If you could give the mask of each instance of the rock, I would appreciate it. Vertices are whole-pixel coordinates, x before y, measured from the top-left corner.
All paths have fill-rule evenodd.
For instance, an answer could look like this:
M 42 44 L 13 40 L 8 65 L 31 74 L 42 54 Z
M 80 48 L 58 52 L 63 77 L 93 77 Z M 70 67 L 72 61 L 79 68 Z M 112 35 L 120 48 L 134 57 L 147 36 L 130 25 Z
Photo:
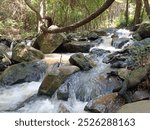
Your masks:
M 96 42 L 82 41 L 72 41 L 64 44 L 63 43 L 63 48 L 62 46 L 63 50 L 65 50 L 67 52 L 73 52 L 71 53 L 81 52 L 88 53 L 90 49 L 91 48 L 99 44 Z
M 79 80 L 81 83 L 75 83 L 79 85 L 77 86 L 76 86 L 75 90 L 76 98 L 81 101 L 87 102 L 93 99 L 94 99 L 100 95 L 107 93 L 111 93 L 113 89 L 119 86 L 121 86 L 121 84 L 117 78 L 115 77 L 107 77 L 106 75 L 102 75 L 102 74 L 98 76 L 97 76 L 94 78 L 90 76 L 92 75 L 88 74 L 87 73 L 88 77 L 88 78 L 85 76 Z M 67 87 L 67 85 L 64 86 Z M 84 85 L 83 83 L 84 81 Z
M 96 48 L 92 48 L 90 51 L 90 55 L 102 56 L 102 55 L 106 53 L 110 53 L 111 52 L 103 49 Z
M 107 36 L 107 31 L 106 30 L 98 29 L 93 31 L 99 36 Z
M 63 42 L 65 38 L 66 37 L 62 34 L 51 34 L 47 33 L 45 34 L 43 33 L 39 35 L 35 41 L 33 45 L 33 47 L 37 49 L 42 51 L 42 52 L 46 54 L 54 52 Z
M 12 60 L 19 62 L 28 61 L 26 62 L 40 59 L 43 59 L 44 58 L 44 54 L 40 51 L 32 47 L 24 45 L 25 44 L 18 44 L 13 48 L 12 53 Z
M 24 62 L 14 65 L 11 66 L 6 69 L 0 76 L 0 86 L 9 85 L 11 85 L 19 83 L 27 82 L 36 81 L 40 80 L 41 77 L 46 71 L 47 66 L 41 61 L 33 61 L 31 62 Z
M 140 101 L 136 102 L 123 105 L 117 112 L 120 113 L 150 113 L 150 100 L 143 100 L 145 101 Z
M 129 38 L 120 38 L 118 39 L 114 41 L 113 40 L 112 46 L 116 48 L 121 49 L 128 41 L 129 43 Z
M 150 98 L 150 94 L 146 91 L 136 91 L 132 96 L 132 101 L 134 102 L 144 100 L 148 100 Z
M 87 37 L 89 41 L 90 40 L 93 41 L 99 38 L 98 34 L 94 32 L 90 32 Z
M 94 63 L 92 66 L 92 61 L 91 61 L 87 58 L 81 53 L 75 53 L 77 54 L 73 54 L 70 58 L 69 60 L 72 65 L 78 66 L 81 70 L 85 70 L 85 71 L 89 70 L 94 67 Z
M 58 109 L 58 113 L 70 113 L 70 111 L 67 107 L 67 106 L 64 105 L 66 104 L 60 103 Z
M 9 39 L 5 38 L 0 38 L 0 45 L 4 45 L 10 48 L 13 41 Z
M 55 92 L 61 85 L 66 79 L 68 76 L 80 70 L 79 69 L 79 68 L 75 66 L 63 66 L 59 68 L 58 68 L 54 70 L 53 70 L 47 74 L 42 83 L 40 86 L 38 93 L 40 95 L 47 95 L 51 97 Z
M 6 52 L 1 49 L 0 50 L 0 71 L 4 71 L 11 63 L 10 58 L 7 54 Z
M 99 97 L 90 101 L 85 107 L 84 110 L 92 112 L 106 113 L 115 112 L 123 105 L 125 104 L 124 100 L 123 99 L 119 97 L 117 93 L 109 93 L 111 94 L 107 94 L 101 97 Z
M 142 39 L 149 38 L 150 36 L 150 22 L 145 22 L 143 23 L 142 23 L 136 32 L 138 34 L 139 34 Z

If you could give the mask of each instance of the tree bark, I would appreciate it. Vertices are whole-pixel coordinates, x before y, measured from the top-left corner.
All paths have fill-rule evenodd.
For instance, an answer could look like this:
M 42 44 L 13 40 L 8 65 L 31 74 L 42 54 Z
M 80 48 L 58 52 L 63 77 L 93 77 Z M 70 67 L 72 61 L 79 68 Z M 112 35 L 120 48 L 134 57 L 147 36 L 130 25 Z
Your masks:
M 57 28 L 51 30 L 43 26 L 41 26 L 41 30 L 45 33 L 58 33 L 62 32 L 71 31 L 75 29 L 88 23 L 97 17 L 101 14 L 107 9 L 108 9 L 115 0 L 107 0 L 99 9 L 90 15 L 86 18 L 82 20 L 77 22 L 65 27 L 61 27 Z
M 46 11 L 45 7 L 46 9 L 45 0 L 40 0 L 39 3 L 39 11 L 38 11 L 41 17 L 43 18 L 45 15 L 45 9 Z M 41 30 L 40 28 L 43 24 L 44 23 L 40 21 L 42 20 L 37 19 L 37 23 L 39 24 L 37 26 L 38 30 L 38 34 Z
M 149 1 L 147 0 L 143 0 L 145 8 L 147 14 L 149 19 L 150 19 L 150 8 Z
M 128 25 L 129 19 L 129 0 L 126 0 L 126 8 L 125 15 L 126 27 Z
M 142 0 L 135 0 L 136 4 L 136 7 L 134 17 L 134 25 L 141 23 L 141 16 L 142 4 Z

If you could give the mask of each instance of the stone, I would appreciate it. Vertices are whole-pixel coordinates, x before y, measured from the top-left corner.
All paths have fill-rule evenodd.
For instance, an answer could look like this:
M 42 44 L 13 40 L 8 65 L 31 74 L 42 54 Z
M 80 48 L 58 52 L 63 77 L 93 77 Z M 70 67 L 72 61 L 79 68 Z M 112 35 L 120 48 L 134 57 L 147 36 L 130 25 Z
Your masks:
M 150 113 L 150 100 L 143 100 L 145 101 L 140 101 L 136 102 L 123 105 L 117 112 L 118 113 Z
M 132 101 L 134 102 L 144 100 L 148 100 L 150 98 L 150 94 L 146 91 L 136 91 L 132 96 Z
M 92 66 L 92 61 L 91 61 L 87 58 L 81 53 L 75 53 L 77 54 L 73 54 L 70 58 L 69 60 L 71 64 L 77 66 L 82 70 L 86 71 L 89 70 L 94 67 L 94 63 Z
M 99 43 L 95 42 L 83 41 L 70 41 L 72 42 L 64 43 L 62 49 L 63 47 L 63 51 L 64 50 L 67 52 L 73 53 L 80 52 L 88 53 L 90 49 L 91 48 L 97 45 Z
M 103 49 L 96 48 L 92 48 L 89 53 L 90 53 L 90 55 L 102 56 L 104 54 L 109 53 L 111 52 Z
M 120 38 L 118 39 L 113 41 L 112 46 L 118 49 L 120 49 L 128 42 L 129 42 L 130 39 L 128 38 Z
M 39 81 L 44 73 L 46 72 L 47 66 L 43 61 L 33 61 L 31 62 L 24 62 L 17 64 L 11 66 L 6 69 L 5 70 L 0 76 L 0 86 L 12 85 L 15 84 L 19 83 L 35 81 Z
M 75 66 L 63 66 L 58 68 L 54 70 L 53 70 L 47 74 L 40 86 L 39 91 L 38 89 L 38 94 L 41 95 L 47 95 L 51 97 L 55 92 L 61 85 L 65 81 L 67 77 L 76 72 L 79 71 L 79 68 Z
M 89 41 L 90 40 L 93 41 L 99 38 L 99 35 L 98 34 L 94 32 L 90 32 L 87 37 Z
M 51 53 L 55 51 L 63 42 L 65 38 L 66 38 L 64 34 L 57 34 L 43 33 L 39 35 L 35 41 L 33 45 L 33 47 L 39 50 L 40 50 L 45 54 Z
M 44 54 L 40 51 L 32 47 L 24 45 L 25 44 L 18 44 L 13 48 L 12 53 L 12 60 L 19 62 L 27 61 L 25 62 L 27 62 L 35 60 L 42 59 L 44 58 Z
M 84 110 L 87 111 L 93 112 L 98 113 L 96 112 L 101 113 L 105 113 L 116 112 L 121 106 L 125 104 L 124 100 L 120 97 L 119 97 L 117 93 L 110 93 L 92 100 L 89 102 L 88 103 L 85 107 Z
M 150 22 L 149 21 L 147 22 L 142 23 L 138 29 L 135 33 L 138 33 L 142 39 L 149 38 L 150 36 Z

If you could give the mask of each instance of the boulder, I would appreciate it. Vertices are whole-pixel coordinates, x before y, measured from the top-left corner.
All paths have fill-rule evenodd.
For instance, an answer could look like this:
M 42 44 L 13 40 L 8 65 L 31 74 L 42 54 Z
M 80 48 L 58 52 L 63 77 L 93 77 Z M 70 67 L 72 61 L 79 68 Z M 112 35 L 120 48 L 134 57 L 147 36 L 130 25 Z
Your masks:
M 68 76 L 80 70 L 79 69 L 79 68 L 75 66 L 63 66 L 61 67 L 60 67 L 56 69 L 53 70 L 47 74 L 42 83 L 40 86 L 38 93 L 40 95 L 47 95 L 51 97 L 55 92 L 61 85 L 66 79 Z
M 89 41 L 90 40 L 93 41 L 99 38 L 99 35 L 95 32 L 90 32 L 87 37 Z
M 64 51 L 65 50 L 67 52 L 73 52 L 71 53 L 77 52 L 81 52 L 88 53 L 90 49 L 91 48 L 99 44 L 99 41 L 96 42 L 92 41 L 94 42 L 86 41 L 70 41 L 72 42 L 64 43 L 62 47 Z
M 104 113 L 116 112 L 121 106 L 125 104 L 124 100 L 120 97 L 119 97 L 117 93 L 110 93 L 92 100 L 89 102 L 88 103 L 85 107 L 84 110 L 87 111 L 94 112 L 97 113 L 95 112 Z
M 55 34 L 45 33 L 47 34 L 43 33 L 39 35 L 35 41 L 33 45 L 33 47 L 37 49 L 42 51 L 42 52 L 46 54 L 54 52 L 63 42 L 65 38 L 65 35 L 61 34 Z
M 46 72 L 46 69 L 47 67 L 44 62 L 40 61 L 34 61 L 30 62 L 24 62 L 17 64 L 11 66 L 6 69 L 0 76 L 0 86 L 11 85 L 19 83 L 27 82 L 36 81 L 40 80 L 42 75 Z
M 26 62 L 35 60 L 42 59 L 44 58 L 44 54 L 40 51 L 32 47 L 28 46 L 27 46 L 24 44 L 18 44 L 13 48 L 12 53 L 12 60 L 19 62 L 21 62 L 26 61 Z
M 130 39 L 128 38 L 120 38 L 118 39 L 113 41 L 112 46 L 118 49 L 120 49 L 128 42 L 129 42 Z
M 81 70 L 85 70 L 85 71 L 89 70 L 94 67 L 94 63 L 91 62 L 93 61 L 91 61 L 81 53 L 78 53 L 74 54 L 71 56 L 69 60 L 72 65 L 78 66 Z
M 138 41 L 139 39 L 137 39 L 138 37 L 136 35 L 139 35 L 142 38 L 140 39 L 141 40 L 141 39 L 149 38 L 150 37 L 150 22 L 145 22 L 141 24 L 140 27 L 138 29 L 133 35 L 134 38 L 136 38 Z M 136 37 L 135 36 L 136 36 Z
M 120 113 L 150 113 L 150 100 L 143 100 L 145 101 L 140 101 L 136 102 L 123 105 L 117 112 Z
M 92 48 L 90 51 L 90 55 L 102 56 L 103 54 L 110 53 L 110 51 L 102 49 L 96 48 Z

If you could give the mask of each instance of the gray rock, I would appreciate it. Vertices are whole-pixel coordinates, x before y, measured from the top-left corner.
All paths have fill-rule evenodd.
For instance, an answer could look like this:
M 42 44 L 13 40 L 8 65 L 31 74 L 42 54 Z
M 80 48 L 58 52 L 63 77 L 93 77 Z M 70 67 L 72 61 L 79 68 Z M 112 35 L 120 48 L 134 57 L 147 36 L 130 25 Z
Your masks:
M 50 33 L 44 34 L 43 33 L 39 35 L 35 41 L 33 45 L 33 47 L 39 50 L 40 50 L 45 54 L 51 53 L 55 51 L 63 42 L 65 38 L 66 38 L 64 34 L 48 34 Z
M 97 45 L 99 43 L 95 42 L 81 41 L 73 41 L 63 44 L 63 49 L 67 51 L 65 52 L 82 52 L 86 53 L 89 52 L 90 48 L 91 48 Z
M 40 59 L 42 59 L 44 58 L 44 54 L 40 51 L 32 47 L 28 46 L 27 46 L 24 44 L 18 44 L 13 48 L 12 53 L 12 60 L 19 62 L 28 61 L 26 62 Z
M 89 41 L 90 40 L 93 41 L 99 38 L 99 35 L 98 34 L 94 32 L 90 32 L 87 37 Z
M 113 40 L 112 46 L 119 49 L 123 47 L 128 41 L 129 43 L 129 38 L 120 38 L 118 39 L 114 41 Z
M 46 71 L 47 66 L 41 61 L 33 61 L 31 62 L 24 62 L 14 65 L 11 66 L 6 69 L 0 76 L 0 86 L 11 85 L 18 83 L 29 82 L 33 81 L 37 81 L 41 79 L 41 77 Z
M 89 70 L 94 67 L 94 64 L 92 64 L 92 61 L 91 61 L 87 58 L 81 53 L 75 53 L 77 54 L 73 54 L 70 58 L 69 60 L 72 65 L 78 66 L 81 70 L 85 70 L 85 71 Z
M 79 69 L 79 68 L 75 66 L 63 66 L 57 69 L 53 70 L 47 74 L 39 88 L 38 93 L 40 95 L 47 95 L 51 97 L 55 92 L 61 85 L 63 82 L 64 84 L 64 82 L 68 76 L 80 70 Z

